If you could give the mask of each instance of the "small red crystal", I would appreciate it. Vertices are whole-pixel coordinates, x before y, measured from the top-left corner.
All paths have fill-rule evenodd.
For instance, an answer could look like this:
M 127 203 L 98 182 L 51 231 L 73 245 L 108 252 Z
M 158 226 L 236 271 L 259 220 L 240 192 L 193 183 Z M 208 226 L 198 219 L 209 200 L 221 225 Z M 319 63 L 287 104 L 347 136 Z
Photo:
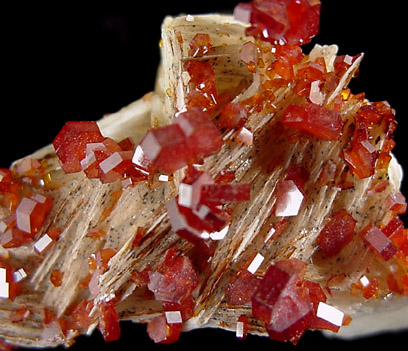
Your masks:
M 231 129 L 235 129 L 239 128 L 243 126 L 247 118 L 248 110 L 244 105 L 238 103 L 234 103 L 230 102 L 230 103 L 226 104 L 222 111 L 221 111 L 217 125 L 221 128 Z
M 385 204 L 388 209 L 392 211 L 396 214 L 403 214 L 406 212 L 407 208 L 407 203 L 405 197 L 401 192 L 397 192 L 397 193 L 392 194 L 387 197 Z
M 189 45 L 190 48 L 189 55 L 193 57 L 200 57 L 208 53 L 212 46 L 211 40 L 209 34 L 205 33 L 197 33 L 190 42 Z
M 99 320 L 98 327 L 106 343 L 120 339 L 121 330 L 113 299 L 108 301 L 101 301 L 98 306 L 98 314 Z
M 71 316 L 74 320 L 76 327 L 82 329 L 88 329 L 90 325 L 94 324 L 95 318 L 90 318 L 90 313 L 92 309 L 93 305 L 93 301 L 91 301 L 83 300 L 79 303 L 72 309 Z
M 387 262 L 397 251 L 397 249 L 390 239 L 377 227 L 372 225 L 365 228 L 362 232 L 362 236 L 364 240 L 368 243 L 370 248 L 379 256 Z
M 212 66 L 209 62 L 194 60 L 189 60 L 184 63 L 184 68 L 188 73 L 190 77 L 189 86 L 190 84 L 190 90 L 187 96 L 187 104 L 188 108 L 194 107 L 198 107 L 207 112 L 212 112 L 216 105 L 218 97 L 214 70 Z
M 52 198 L 38 194 L 29 198 L 25 197 L 22 199 L 19 205 L 16 210 L 16 224 L 17 228 L 28 233 L 33 235 L 33 234 L 37 233 L 42 226 L 44 222 L 46 217 L 51 210 L 53 201 Z
M 287 260 L 279 261 L 269 267 L 258 287 L 252 296 L 252 314 L 266 323 L 266 329 L 271 339 L 282 341 L 290 341 L 295 344 L 303 333 L 309 328 L 314 317 L 313 305 L 310 299 L 309 294 L 307 289 L 301 286 L 306 266 L 306 264 L 296 259 L 289 259 Z
M 201 193 L 200 202 L 204 204 L 213 205 L 220 205 L 226 202 L 235 201 L 249 201 L 251 197 L 251 188 L 250 184 L 242 183 L 237 183 L 235 184 L 205 184 L 202 186 Z
M 175 323 L 171 324 L 167 323 L 166 318 L 164 313 L 163 313 L 147 323 L 147 331 L 150 338 L 156 343 L 165 344 L 169 344 L 174 342 L 178 340 L 181 332 L 182 324 L 180 323 Z
M 338 254 L 353 238 L 356 221 L 346 210 L 342 209 L 341 210 L 334 212 L 330 220 L 324 227 L 320 233 L 317 239 L 317 243 L 319 247 L 326 255 L 330 256 L 334 256 Z
M 104 139 L 96 122 L 92 121 L 68 121 L 55 138 L 53 144 L 56 153 L 60 161 L 62 167 L 65 173 L 72 173 L 81 171 L 82 169 L 80 162 L 86 156 L 86 144 L 91 143 L 102 142 Z
M 332 110 L 310 103 L 306 104 L 297 104 L 289 105 L 284 112 L 282 119 L 282 123 L 286 126 L 305 132 L 314 136 L 319 139 L 326 140 L 338 140 L 341 136 L 343 125 L 340 115 L 337 111 Z
M 347 164 L 350 168 L 353 173 L 360 179 L 369 177 L 374 174 L 375 170 L 375 165 L 378 155 L 377 151 L 375 149 L 368 140 L 362 140 L 364 141 L 354 143 L 354 144 L 350 150 L 343 150 L 343 157 Z
M 228 285 L 226 291 L 226 302 L 231 305 L 240 305 L 242 306 L 251 303 L 252 295 L 259 285 L 260 279 L 251 273 L 247 269 L 243 269 L 236 274 L 231 280 Z

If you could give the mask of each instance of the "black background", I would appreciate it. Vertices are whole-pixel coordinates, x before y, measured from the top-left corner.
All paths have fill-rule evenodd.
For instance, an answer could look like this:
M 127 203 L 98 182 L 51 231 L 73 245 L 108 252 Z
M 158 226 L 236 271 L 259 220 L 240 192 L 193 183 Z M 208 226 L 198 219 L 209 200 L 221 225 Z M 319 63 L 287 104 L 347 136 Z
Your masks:
M 159 60 L 160 25 L 165 15 L 176 15 L 184 13 L 230 12 L 237 1 L 207 0 L 202 2 L 182 1 L 121 3 L 112 1 L 109 6 L 76 4 L 72 2 L 55 2 L 51 5 L 29 5 L 19 2 L 12 6 L 0 5 L 1 45 L 1 66 L 0 153 L 1 167 L 8 167 L 13 160 L 23 157 L 50 143 L 67 120 L 96 120 L 138 99 L 153 89 L 156 70 Z M 353 93 L 365 92 L 370 101 L 387 100 L 397 112 L 398 128 L 396 134 L 397 146 L 394 152 L 403 165 L 407 165 L 406 155 L 408 123 L 406 90 L 407 81 L 406 34 L 403 1 L 364 1 L 322 0 L 321 30 L 312 43 L 339 45 L 339 54 L 354 55 L 365 52 L 359 75 L 350 85 Z M 295 348 L 290 345 L 277 343 L 261 337 L 251 336 L 245 341 L 238 341 L 233 333 L 214 330 L 194 331 L 183 334 L 179 342 L 172 345 L 154 345 L 147 336 L 144 325 L 122 323 L 122 341 L 104 344 L 98 331 L 91 337 L 80 337 L 71 350 L 84 350 L 91 347 L 105 350 L 147 348 L 173 350 L 189 349 L 201 346 L 205 348 L 221 345 L 233 348 L 296 349 L 348 347 L 376 347 L 382 342 L 390 342 L 394 345 L 406 344 L 407 333 L 385 335 L 348 342 L 323 338 L 320 333 L 309 332 Z M 405 182 L 402 191 L 408 195 Z

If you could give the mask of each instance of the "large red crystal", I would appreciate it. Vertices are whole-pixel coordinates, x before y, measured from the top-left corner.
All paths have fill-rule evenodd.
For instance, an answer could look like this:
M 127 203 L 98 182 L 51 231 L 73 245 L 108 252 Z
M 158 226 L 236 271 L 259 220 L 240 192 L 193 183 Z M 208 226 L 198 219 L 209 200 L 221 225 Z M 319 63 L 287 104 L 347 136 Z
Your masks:
M 342 209 L 341 210 L 334 212 L 331 219 L 324 227 L 320 233 L 317 239 L 317 243 L 319 247 L 326 255 L 330 256 L 334 256 L 338 254 L 352 239 L 354 234 L 354 230 L 356 223 L 356 221 L 346 210 Z
M 313 307 L 307 289 L 303 288 L 300 283 L 302 281 L 306 266 L 306 264 L 296 259 L 290 259 L 277 262 L 269 267 L 258 287 L 252 296 L 252 314 L 266 323 L 266 328 L 269 335 L 272 339 L 284 341 L 291 341 L 295 343 L 310 325 L 313 317 Z
M 145 157 L 160 170 L 170 173 L 187 165 L 187 143 L 183 132 L 179 125 L 173 124 L 167 126 L 151 130 L 146 135 L 141 142 L 140 146 L 143 151 L 144 157 Z
M 53 145 L 62 167 L 65 173 L 69 173 L 80 172 L 82 169 L 80 162 L 86 156 L 86 144 L 93 143 L 102 142 L 104 139 L 96 122 L 92 121 L 68 121 L 55 138 L 53 142 Z
M 188 163 L 194 162 L 196 160 L 209 155 L 219 149 L 223 144 L 222 136 L 208 115 L 199 108 L 195 107 L 177 115 L 174 123 L 180 127 L 186 137 L 187 148 L 189 152 L 188 159 Z
M 156 271 L 149 272 L 149 279 L 148 288 L 154 293 L 156 300 L 164 302 L 170 302 L 179 303 L 183 297 L 192 293 L 198 284 L 198 278 L 190 259 L 182 255 L 177 254 L 176 250 L 168 250 L 164 261 Z
M 289 105 L 284 112 L 282 119 L 282 123 L 286 126 L 305 132 L 314 136 L 319 139 L 326 140 L 337 140 L 340 138 L 343 126 L 343 124 L 339 112 L 311 103 L 306 104 L 297 104 Z
M 319 25 L 320 9 L 321 5 L 319 0 L 258 0 L 250 3 L 240 3 L 235 7 L 234 14 L 237 19 L 246 22 L 250 22 L 251 26 L 247 30 L 247 35 L 251 35 L 257 38 L 274 43 L 287 43 L 293 45 L 309 43 L 313 36 L 317 34 Z
M 146 134 L 140 144 L 144 158 L 148 160 L 150 165 L 164 172 L 171 173 L 185 166 L 211 154 L 219 149 L 223 143 L 220 133 L 207 114 L 197 107 L 177 115 L 174 123 L 164 127 L 153 129 Z

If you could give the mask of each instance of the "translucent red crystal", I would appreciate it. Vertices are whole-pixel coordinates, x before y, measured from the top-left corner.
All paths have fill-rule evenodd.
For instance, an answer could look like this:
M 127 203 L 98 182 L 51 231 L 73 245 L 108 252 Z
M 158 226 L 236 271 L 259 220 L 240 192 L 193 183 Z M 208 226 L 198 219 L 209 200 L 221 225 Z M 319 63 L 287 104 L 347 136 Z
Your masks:
M 191 261 L 186 256 L 180 255 L 173 249 L 168 250 L 164 261 L 156 271 L 149 272 L 149 280 L 148 287 L 154 294 L 157 301 L 179 303 L 183 297 L 192 293 L 198 284 L 198 278 Z
M 98 303 L 98 327 L 106 343 L 120 339 L 121 330 L 117 314 L 115 307 L 114 301 L 112 300 L 106 301 L 104 300 Z
M 375 149 L 368 140 L 362 140 L 364 141 L 354 143 L 351 149 L 347 150 L 343 150 L 343 157 L 347 164 L 350 168 L 353 173 L 360 179 L 369 177 L 374 174 L 375 170 L 375 165 L 378 155 L 377 151 Z
M 174 342 L 178 340 L 181 332 L 182 324 L 180 323 L 173 323 L 171 324 L 167 322 L 166 318 L 164 313 L 163 313 L 147 323 L 147 332 L 149 336 L 155 343 L 164 344 L 169 344 Z
M 260 282 L 260 278 L 257 277 L 251 273 L 246 269 L 243 269 L 236 274 L 231 280 L 228 285 L 226 291 L 226 302 L 231 305 L 239 305 L 243 306 L 251 303 L 252 295 L 257 288 Z
M 342 209 L 333 213 L 333 214 L 329 222 L 324 226 L 319 235 L 317 239 L 317 243 L 319 247 L 326 255 L 330 256 L 334 256 L 338 254 L 352 239 L 354 235 L 354 230 L 356 225 L 356 221 L 346 210 Z
M 196 160 L 205 157 L 218 150 L 224 144 L 220 133 L 212 121 L 207 114 L 197 107 L 198 108 L 192 108 L 176 116 L 174 123 L 180 127 L 184 134 L 187 146 L 188 154 L 188 163 L 194 162 Z
M 205 184 L 202 186 L 201 193 L 200 201 L 202 204 L 213 205 L 220 205 L 226 202 L 235 201 L 249 201 L 251 196 L 251 188 L 250 184 L 242 183 L 237 183 L 235 184 Z
M 270 266 L 265 274 L 258 287 L 252 296 L 252 314 L 266 323 L 266 329 L 270 337 L 275 340 L 297 342 L 300 337 L 310 325 L 313 315 L 313 306 L 310 300 L 307 289 L 303 288 L 299 284 L 303 278 L 306 264 L 296 259 L 290 259 L 288 260 L 280 261 Z
M 51 211 L 53 202 L 52 198 L 38 194 L 29 198 L 25 197 L 22 199 L 16 210 L 16 224 L 17 228 L 25 232 L 33 235 L 39 231 L 43 224 L 47 215 Z
M 187 60 L 184 64 L 184 69 L 190 76 L 189 85 L 190 89 L 187 95 L 187 108 L 198 107 L 210 114 L 214 109 L 217 103 L 218 97 L 214 70 L 212 66 L 209 62 L 194 60 Z
M 391 240 L 377 227 L 373 225 L 364 228 L 361 234 L 364 240 L 375 253 L 384 260 L 387 261 L 393 257 L 396 253 L 397 249 Z
M 403 214 L 406 212 L 407 208 L 407 203 L 404 195 L 400 192 L 395 193 L 388 196 L 385 202 L 385 206 L 390 210 L 397 214 Z
M 185 166 L 218 150 L 223 143 L 221 135 L 207 114 L 198 108 L 193 108 L 176 116 L 174 124 L 172 124 L 164 127 L 153 129 L 147 133 L 140 144 L 144 157 L 155 167 L 159 170 L 170 173 Z
M 293 45 L 304 44 L 310 41 L 313 36 L 317 34 L 319 25 L 320 9 L 321 4 L 319 0 L 259 0 L 248 3 L 239 3 L 234 10 L 234 14 L 237 19 L 244 22 L 248 22 L 252 25 L 247 29 L 246 34 L 274 43 L 287 43 Z
M 219 128 L 234 129 L 239 128 L 243 126 L 247 118 L 248 110 L 244 105 L 237 103 L 231 103 L 226 104 L 220 114 L 217 124 Z
M 56 153 L 60 161 L 62 167 L 65 173 L 69 173 L 80 172 L 82 169 L 80 162 L 86 156 L 86 144 L 93 143 L 102 142 L 104 139 L 96 122 L 92 121 L 68 121 L 55 138 L 53 144 Z
M 305 104 L 297 104 L 289 105 L 285 110 L 282 119 L 282 124 L 288 127 L 293 128 L 312 135 L 319 139 L 326 140 L 338 140 L 341 136 L 343 125 L 340 115 L 337 111 L 332 110 L 310 103 Z
M 190 42 L 189 45 L 190 49 L 189 51 L 189 55 L 193 57 L 199 57 L 203 56 L 208 53 L 212 46 L 211 40 L 209 34 L 205 33 L 197 33 Z

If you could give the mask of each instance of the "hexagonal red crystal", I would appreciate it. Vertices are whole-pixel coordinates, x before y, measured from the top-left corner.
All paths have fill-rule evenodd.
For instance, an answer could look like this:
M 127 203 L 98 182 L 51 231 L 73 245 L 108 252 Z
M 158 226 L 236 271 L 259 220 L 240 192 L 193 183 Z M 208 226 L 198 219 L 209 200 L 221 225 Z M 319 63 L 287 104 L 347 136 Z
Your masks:
M 80 162 L 86 156 L 86 145 L 90 143 L 102 142 L 104 139 L 96 122 L 92 121 L 68 121 L 55 138 L 53 142 L 53 145 L 62 167 L 65 173 L 72 173 L 81 171 L 82 169 Z
M 285 110 L 282 119 L 282 124 L 288 127 L 293 128 L 312 135 L 319 139 L 326 140 L 339 140 L 342 131 L 343 125 L 340 115 L 337 111 L 331 110 L 321 106 L 316 105 L 312 103 L 308 103 L 306 104 L 297 104 L 289 105 Z
M 51 210 L 53 201 L 52 198 L 38 194 L 29 198 L 25 197 L 21 201 L 16 210 L 16 224 L 17 228 L 30 234 L 34 235 L 42 226 L 44 222 L 46 217 Z
M 342 209 L 341 210 L 334 212 L 330 220 L 324 227 L 320 233 L 317 239 L 317 243 L 319 247 L 326 255 L 331 256 L 335 256 L 353 239 L 355 226 L 356 226 L 356 221 L 346 210 Z
M 366 243 L 368 243 L 370 248 L 380 257 L 386 261 L 387 261 L 393 257 L 397 251 L 397 249 L 391 240 L 377 227 L 373 225 L 364 228 L 361 234 Z
M 222 136 L 210 118 L 207 113 L 203 112 L 200 108 L 194 107 L 176 116 L 174 123 L 180 127 L 186 138 L 187 148 L 189 152 L 188 159 L 188 163 L 190 163 L 201 158 L 208 156 L 219 149 L 223 144 Z

